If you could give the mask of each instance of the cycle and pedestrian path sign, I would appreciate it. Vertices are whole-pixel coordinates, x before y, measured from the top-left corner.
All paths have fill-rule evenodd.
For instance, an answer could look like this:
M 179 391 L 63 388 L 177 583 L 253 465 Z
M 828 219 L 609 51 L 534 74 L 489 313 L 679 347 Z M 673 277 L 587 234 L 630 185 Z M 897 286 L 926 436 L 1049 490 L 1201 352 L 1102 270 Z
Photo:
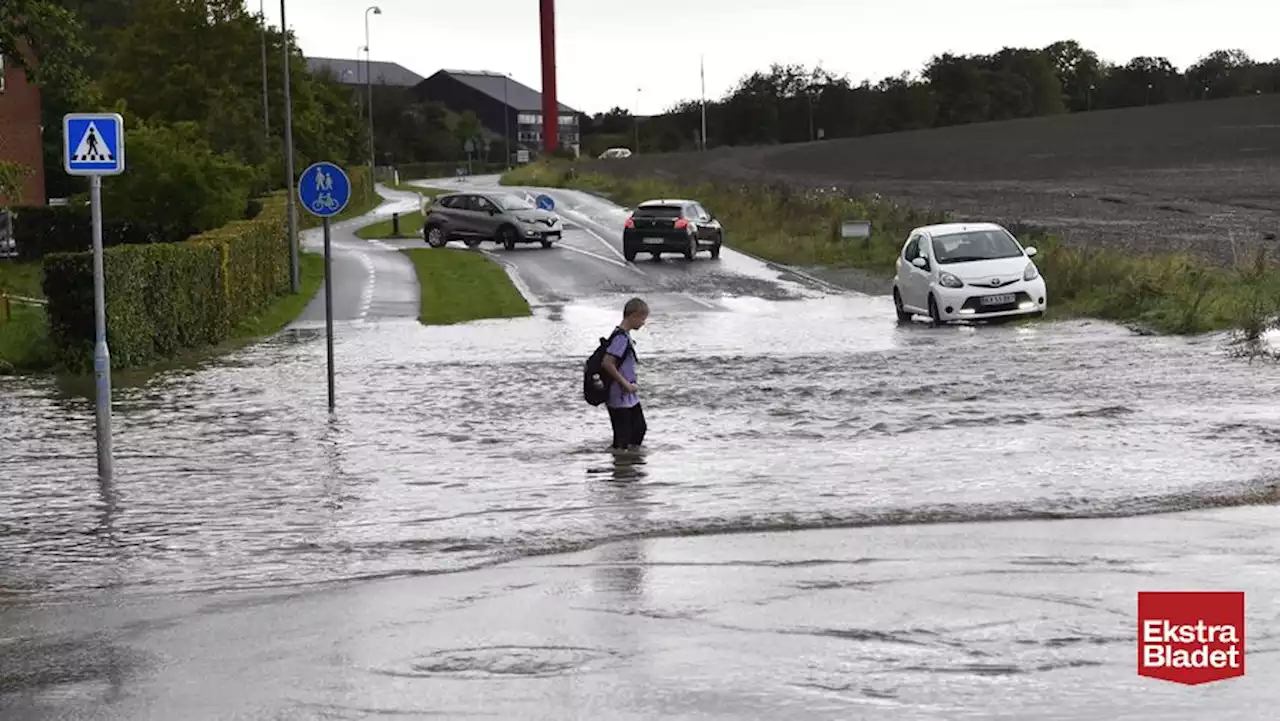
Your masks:
M 299 201 L 306 211 L 318 217 L 329 218 L 342 212 L 349 202 L 351 194 L 351 184 L 348 175 L 338 165 L 325 161 L 310 165 L 302 174 L 299 180 L 298 191 Z
M 64 116 L 64 169 L 69 175 L 84 176 L 120 175 L 125 169 L 124 124 L 122 116 L 114 113 L 72 113 Z

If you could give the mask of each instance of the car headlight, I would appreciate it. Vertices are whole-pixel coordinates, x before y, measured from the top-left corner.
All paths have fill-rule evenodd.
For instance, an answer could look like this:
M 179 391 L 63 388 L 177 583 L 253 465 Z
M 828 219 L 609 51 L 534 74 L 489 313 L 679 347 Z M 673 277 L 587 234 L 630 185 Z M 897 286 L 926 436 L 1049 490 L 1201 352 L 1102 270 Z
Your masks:
M 1030 281 L 1035 279 L 1039 276 L 1038 271 L 1034 263 L 1029 262 L 1024 272 L 1023 277 L 1024 281 Z
M 961 288 L 965 284 L 955 275 L 948 272 L 943 272 L 939 274 L 939 282 L 942 286 L 950 288 Z

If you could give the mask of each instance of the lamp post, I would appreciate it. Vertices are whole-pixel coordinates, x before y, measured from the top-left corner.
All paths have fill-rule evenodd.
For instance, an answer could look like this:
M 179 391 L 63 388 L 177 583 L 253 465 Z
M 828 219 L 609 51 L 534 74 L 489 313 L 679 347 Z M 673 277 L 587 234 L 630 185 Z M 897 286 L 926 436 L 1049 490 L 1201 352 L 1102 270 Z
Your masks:
M 368 92 L 369 155 L 370 175 L 371 183 L 374 179 L 375 159 L 375 154 L 373 118 L 374 114 L 373 103 L 373 95 L 371 77 L 372 73 L 371 66 L 371 56 L 369 34 L 369 17 L 370 13 L 377 15 L 383 14 L 379 6 L 369 6 L 365 12 L 365 18 L 366 42 L 365 46 L 366 58 L 366 80 Z
M 635 138 L 634 142 L 635 146 L 635 154 L 639 155 L 640 151 L 639 124 L 639 113 L 640 95 L 642 91 L 642 88 L 637 88 L 636 91 L 635 112 L 633 116 L 634 126 L 634 132 Z
M 269 141 L 270 135 L 269 102 L 268 97 L 268 77 L 265 9 L 265 0 L 260 0 L 260 12 L 259 17 L 261 33 L 262 91 L 265 136 Z
M 505 166 L 509 168 L 512 166 L 510 147 L 510 121 L 511 109 L 509 103 L 508 96 L 509 74 L 503 73 L 504 83 L 504 140 Z
M 300 290 L 300 277 L 296 204 L 294 196 L 294 148 L 292 126 L 291 87 L 291 64 L 289 34 L 285 12 L 286 0 L 280 0 L 284 83 L 284 124 L 287 185 L 287 202 L 291 268 L 291 289 L 296 295 Z
M 701 150 L 706 151 L 707 147 L 707 140 L 706 136 L 707 132 L 706 99 L 705 76 L 705 57 L 700 55 L 701 106 L 701 133 L 700 138 Z

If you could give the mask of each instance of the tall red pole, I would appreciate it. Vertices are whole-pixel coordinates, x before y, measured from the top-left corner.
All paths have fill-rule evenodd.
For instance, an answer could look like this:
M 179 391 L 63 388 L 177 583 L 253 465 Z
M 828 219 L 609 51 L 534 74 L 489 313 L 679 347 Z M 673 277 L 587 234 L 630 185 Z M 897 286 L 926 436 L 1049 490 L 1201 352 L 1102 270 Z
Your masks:
M 542 63 L 542 104 L 544 149 L 549 154 L 559 148 L 558 130 L 559 126 L 559 116 L 556 83 L 554 0 L 540 0 L 540 16 Z

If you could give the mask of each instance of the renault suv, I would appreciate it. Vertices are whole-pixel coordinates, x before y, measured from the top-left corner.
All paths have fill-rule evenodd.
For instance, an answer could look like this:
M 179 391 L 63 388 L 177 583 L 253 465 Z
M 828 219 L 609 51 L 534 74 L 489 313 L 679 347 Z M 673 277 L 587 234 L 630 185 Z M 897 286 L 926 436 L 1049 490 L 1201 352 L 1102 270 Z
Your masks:
M 718 258 L 723 242 L 723 229 L 720 223 L 696 201 L 675 199 L 645 201 L 639 204 L 625 223 L 623 234 L 623 250 L 626 261 L 633 261 L 640 252 L 647 253 L 656 260 L 664 253 L 677 253 L 692 261 L 700 251 L 707 250 L 713 259 Z
M 424 199 L 422 208 L 424 240 L 432 247 L 442 247 L 452 240 L 462 240 L 471 248 L 486 240 L 501 243 L 508 251 L 520 243 L 539 243 L 547 249 L 562 238 L 563 224 L 559 215 L 551 211 L 540 209 L 526 197 L 502 192 L 466 192 L 438 195 L 434 200 Z
M 1043 315 L 1046 309 L 1046 285 L 1032 259 L 1038 251 L 1033 247 L 1023 247 L 1008 230 L 994 223 L 952 223 L 915 228 L 904 245 L 898 258 L 893 290 L 895 308 L 899 322 L 909 321 L 917 314 L 927 315 L 933 323 Z

